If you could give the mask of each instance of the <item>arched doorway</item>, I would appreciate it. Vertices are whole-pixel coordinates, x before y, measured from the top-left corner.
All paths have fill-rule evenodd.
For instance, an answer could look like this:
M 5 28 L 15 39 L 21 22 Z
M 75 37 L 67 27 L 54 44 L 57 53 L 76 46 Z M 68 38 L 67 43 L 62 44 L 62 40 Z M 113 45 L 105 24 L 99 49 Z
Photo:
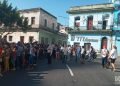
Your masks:
M 103 49 L 103 47 L 107 48 L 107 38 L 105 37 L 103 37 L 101 41 L 101 49 Z

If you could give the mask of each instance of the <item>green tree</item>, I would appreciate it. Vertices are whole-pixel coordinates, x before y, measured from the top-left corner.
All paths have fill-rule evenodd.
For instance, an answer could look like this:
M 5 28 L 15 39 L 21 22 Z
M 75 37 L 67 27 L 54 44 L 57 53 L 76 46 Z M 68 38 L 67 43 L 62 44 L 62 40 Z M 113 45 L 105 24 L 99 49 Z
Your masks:
M 28 21 L 23 18 L 23 16 L 20 16 L 20 14 L 15 6 L 15 8 L 12 7 L 12 4 L 8 4 L 8 1 L 6 0 L 2 0 L 4 1 L 0 1 L 0 24 L 1 24 L 4 26 L 0 29 L 3 29 L 1 31 L 1 35 L 5 32 L 7 31 L 8 33 L 5 35 L 10 34 L 10 32 L 16 29 L 19 29 L 25 31 L 29 28 L 31 27 L 29 26 L 28 25 Z

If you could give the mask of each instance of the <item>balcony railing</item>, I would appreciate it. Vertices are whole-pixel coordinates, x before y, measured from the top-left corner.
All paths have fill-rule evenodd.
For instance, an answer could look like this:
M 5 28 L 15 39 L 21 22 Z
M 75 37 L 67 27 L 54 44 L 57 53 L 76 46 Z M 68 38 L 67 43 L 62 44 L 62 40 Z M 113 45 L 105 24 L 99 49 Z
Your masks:
M 103 33 L 107 34 L 111 34 L 112 32 L 112 26 L 97 26 L 89 27 L 89 28 L 85 26 L 81 26 L 79 27 L 71 27 L 68 29 L 68 33 L 90 33 L 94 34 L 99 33 L 103 34 Z
M 47 27 L 42 26 L 44 25 L 40 25 L 39 28 L 46 31 L 57 34 L 63 36 L 68 36 L 65 34 L 60 33 L 58 29 L 54 29 Z
M 42 25 L 40 25 L 39 28 L 43 30 L 50 31 L 48 32 L 58 33 L 59 31 L 52 28 L 46 27 Z
M 78 31 L 81 30 L 79 31 L 84 30 L 112 30 L 113 26 L 114 25 L 108 25 L 110 26 L 103 25 L 105 26 L 101 25 L 103 26 L 88 26 L 90 27 L 84 26 L 73 26 L 68 29 L 70 30 L 74 30 Z

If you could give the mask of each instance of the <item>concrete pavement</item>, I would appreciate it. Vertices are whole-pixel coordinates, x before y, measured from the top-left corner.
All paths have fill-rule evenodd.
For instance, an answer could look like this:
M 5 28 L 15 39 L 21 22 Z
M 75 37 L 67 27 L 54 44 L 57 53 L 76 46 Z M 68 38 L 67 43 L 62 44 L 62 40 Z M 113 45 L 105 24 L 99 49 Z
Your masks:
M 120 74 L 120 68 L 119 59 L 117 62 L 117 70 L 116 72 L 112 72 L 111 69 L 104 69 L 101 67 L 100 58 L 98 58 L 93 62 L 88 62 L 85 64 L 75 63 L 75 60 L 72 61 L 68 63 L 67 64 L 71 70 L 71 71 L 73 74 L 73 76 L 71 76 L 71 74 L 67 66 L 60 61 L 54 60 L 52 64 L 51 65 L 45 64 L 48 62 L 45 60 L 40 60 L 37 66 L 34 70 L 30 71 L 23 70 L 13 71 L 10 72 L 5 74 L 3 78 L 0 78 L 0 86 L 120 86 L 120 84 L 115 84 L 115 76 L 119 76 Z

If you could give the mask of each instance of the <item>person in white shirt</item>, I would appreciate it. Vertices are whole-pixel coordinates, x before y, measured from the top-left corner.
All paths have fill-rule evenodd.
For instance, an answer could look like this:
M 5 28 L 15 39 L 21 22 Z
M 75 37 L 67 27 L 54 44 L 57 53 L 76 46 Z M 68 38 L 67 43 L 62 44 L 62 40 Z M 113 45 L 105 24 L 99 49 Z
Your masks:
M 108 52 L 106 48 L 105 49 L 105 45 L 101 51 L 102 63 L 102 67 L 104 68 L 106 66 L 107 62 L 107 56 Z
M 68 56 L 67 61 L 70 61 L 71 57 L 71 47 L 72 46 L 68 45 L 68 51 L 67 58 Z
M 51 64 L 52 62 L 52 55 L 51 57 L 53 50 L 53 46 L 51 45 L 50 44 L 47 48 L 47 54 L 48 64 Z
M 115 61 L 117 58 L 118 57 L 117 52 L 117 47 L 115 45 L 111 48 L 113 49 L 110 51 L 109 57 L 111 60 L 112 71 L 115 71 Z
M 68 48 L 66 44 L 63 49 L 63 53 L 64 55 L 62 61 L 64 63 L 66 63 L 68 52 Z
M 85 51 L 84 46 L 82 46 L 81 51 L 81 63 L 84 64 L 85 62 Z

